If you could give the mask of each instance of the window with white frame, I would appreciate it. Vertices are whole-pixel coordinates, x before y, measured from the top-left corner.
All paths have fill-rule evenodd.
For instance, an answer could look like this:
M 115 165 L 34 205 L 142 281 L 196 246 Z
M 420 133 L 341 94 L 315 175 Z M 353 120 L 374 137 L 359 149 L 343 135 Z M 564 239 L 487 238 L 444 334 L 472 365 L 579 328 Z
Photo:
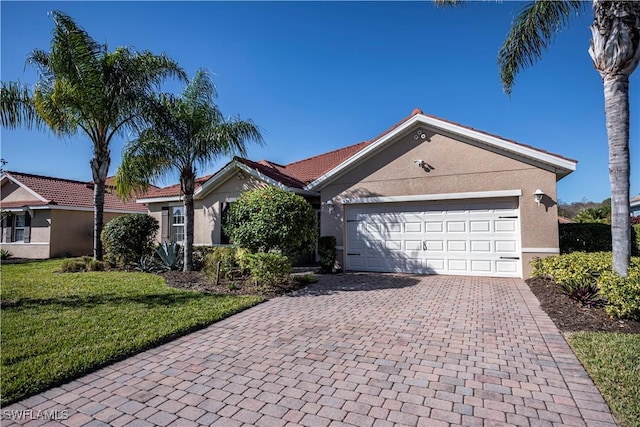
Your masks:
M 172 221 L 171 236 L 173 242 L 183 242 L 185 239 L 185 216 L 184 207 L 181 206 L 177 207 L 172 207 Z
M 25 231 L 27 226 L 26 219 L 26 214 L 23 213 L 14 215 L 15 220 L 14 223 L 14 227 L 13 234 L 14 232 L 13 241 L 16 242 L 21 242 L 25 240 Z

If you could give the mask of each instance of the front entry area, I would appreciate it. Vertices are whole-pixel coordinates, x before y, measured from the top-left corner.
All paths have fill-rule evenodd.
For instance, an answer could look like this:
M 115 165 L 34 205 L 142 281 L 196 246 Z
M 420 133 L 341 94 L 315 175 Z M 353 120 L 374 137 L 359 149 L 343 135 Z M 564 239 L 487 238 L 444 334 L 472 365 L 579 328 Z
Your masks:
M 349 271 L 401 272 L 427 274 L 465 275 L 502 277 L 522 277 L 520 217 L 517 196 L 508 198 L 390 203 L 370 203 L 346 205 L 346 266 Z

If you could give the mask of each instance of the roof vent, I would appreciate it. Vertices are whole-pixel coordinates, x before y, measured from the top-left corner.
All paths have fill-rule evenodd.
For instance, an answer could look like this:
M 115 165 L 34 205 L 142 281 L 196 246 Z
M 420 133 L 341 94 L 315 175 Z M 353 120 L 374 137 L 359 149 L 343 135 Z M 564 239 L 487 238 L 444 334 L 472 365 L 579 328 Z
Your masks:
M 423 114 L 423 111 L 419 108 L 415 108 L 412 112 L 411 116 L 412 115 Z

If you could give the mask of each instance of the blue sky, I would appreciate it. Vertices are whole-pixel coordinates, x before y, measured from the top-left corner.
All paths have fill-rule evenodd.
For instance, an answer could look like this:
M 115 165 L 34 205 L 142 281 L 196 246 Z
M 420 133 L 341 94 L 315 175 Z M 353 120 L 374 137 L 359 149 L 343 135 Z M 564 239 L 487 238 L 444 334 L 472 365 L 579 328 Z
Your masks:
M 287 163 L 372 138 L 411 113 L 416 106 L 428 113 L 578 160 L 578 170 L 558 183 L 559 200 L 570 202 L 585 199 L 600 201 L 610 196 L 602 82 L 588 55 L 590 12 L 575 20 L 559 35 L 541 62 L 519 74 L 511 98 L 502 93 L 496 62 L 497 52 L 522 2 L 480 2 L 457 8 L 435 8 L 430 1 L 416 2 L 12 2 L 1 0 L 1 80 L 34 84 L 38 76 L 24 61 L 33 48 L 49 49 L 53 21 L 46 13 L 57 8 L 69 14 L 99 42 L 107 42 L 111 49 L 121 45 L 165 53 L 180 63 L 191 76 L 199 67 L 211 71 L 219 93 L 218 104 L 225 115 L 252 119 L 262 130 L 266 146 L 249 146 L 249 158 Z M 6 169 L 90 181 L 91 143 L 82 135 L 61 140 L 47 131 L 1 130 L 3 158 L 9 162 Z M 640 99 L 640 71 L 631 77 L 631 193 L 640 193 L 640 132 L 638 111 Z M 118 168 L 125 138 L 113 141 L 111 174 Z M 230 159 L 226 158 L 199 174 L 211 173 Z M 168 82 L 165 90 L 179 90 L 175 82 Z M 166 178 L 160 185 L 172 184 L 174 177 Z

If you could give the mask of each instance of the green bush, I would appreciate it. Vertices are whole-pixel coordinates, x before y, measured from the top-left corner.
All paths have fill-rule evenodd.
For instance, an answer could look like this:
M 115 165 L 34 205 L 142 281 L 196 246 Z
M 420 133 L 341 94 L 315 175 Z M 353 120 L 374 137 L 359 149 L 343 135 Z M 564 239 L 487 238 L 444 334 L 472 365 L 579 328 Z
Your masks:
M 246 254 L 246 258 L 248 262 L 250 272 L 256 283 L 266 286 L 272 286 L 288 282 L 291 271 L 291 264 L 289 258 L 281 254 L 271 252 L 269 253 L 259 252 L 257 253 Z
M 595 297 L 588 295 L 592 292 L 587 285 L 591 285 L 597 289 L 599 296 L 606 300 L 605 310 L 613 317 L 624 317 L 640 319 L 640 257 L 631 257 L 627 278 L 623 278 L 613 273 L 611 252 L 589 253 L 574 252 L 574 253 L 537 259 L 532 262 L 534 268 L 533 276 L 550 278 L 562 288 L 567 289 L 575 288 L 577 293 L 582 294 L 589 301 L 595 301 Z
M 151 254 L 153 250 L 154 239 L 159 227 L 158 221 L 149 215 L 145 214 L 129 214 L 117 217 L 108 222 L 104 227 L 101 235 L 105 254 L 105 259 L 111 264 L 123 268 L 138 262 L 143 256 Z
M 203 270 L 208 278 L 214 282 L 220 278 L 227 279 L 232 279 L 235 270 L 237 270 L 236 255 L 236 249 L 233 247 L 224 247 L 215 247 L 213 251 L 207 255 L 204 265 Z
M 636 224 L 632 224 L 632 253 L 636 256 L 640 256 L 640 223 Z
M 273 186 L 268 186 L 243 193 L 241 197 L 231 205 L 223 228 L 233 243 L 240 247 L 247 248 L 252 252 L 278 250 L 288 256 L 304 255 L 312 252 L 317 236 L 316 214 L 312 207 L 303 197 L 283 190 Z
M 79 258 L 72 258 L 63 260 L 61 267 L 62 272 L 69 273 L 81 272 L 94 271 L 104 271 L 105 267 L 104 263 L 102 261 L 98 261 L 88 256 L 84 256 Z
M 538 277 L 547 277 L 552 279 L 557 283 L 563 283 L 568 281 L 594 277 L 599 275 L 607 271 L 612 271 L 612 256 L 611 252 L 596 252 L 592 253 L 576 252 L 567 254 L 536 259 L 532 262 L 533 268 L 533 276 Z
M 192 269 L 198 271 L 203 270 L 205 265 L 206 258 L 210 254 L 215 250 L 215 246 L 193 246 L 192 263 Z
M 247 255 L 251 253 L 248 249 L 244 248 L 236 248 L 235 254 L 235 258 L 238 269 L 241 274 L 245 275 L 249 274 L 249 266 L 247 258 Z
M 592 252 L 611 251 L 612 247 L 611 226 L 607 224 L 597 223 L 569 223 L 567 224 L 559 224 L 559 244 L 561 254 L 576 252 Z
M 331 273 L 335 265 L 336 257 L 336 240 L 335 236 L 320 236 L 318 243 L 318 249 L 320 260 L 320 267 L 323 272 Z
M 610 316 L 617 318 L 628 318 L 640 320 L 640 269 L 630 269 L 628 277 L 621 277 L 614 273 L 610 272 L 603 273 L 597 280 L 601 295 L 606 298 L 608 302 L 605 309 Z

